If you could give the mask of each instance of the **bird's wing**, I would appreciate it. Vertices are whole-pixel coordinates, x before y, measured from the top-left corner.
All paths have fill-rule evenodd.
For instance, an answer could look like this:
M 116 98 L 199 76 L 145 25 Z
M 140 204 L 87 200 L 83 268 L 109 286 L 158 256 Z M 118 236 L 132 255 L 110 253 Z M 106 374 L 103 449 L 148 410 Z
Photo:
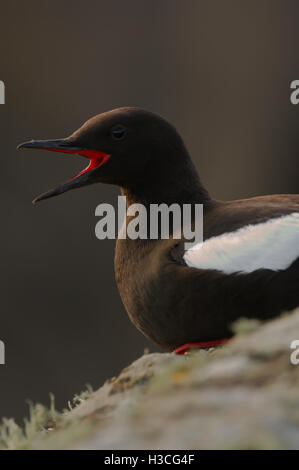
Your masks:
M 199 243 L 184 253 L 184 260 L 188 266 L 200 269 L 210 269 L 222 271 L 227 274 L 231 274 L 237 272 L 250 273 L 259 269 L 270 269 L 275 271 L 287 269 L 299 256 L 299 212 L 294 212 L 290 214 L 270 219 L 263 223 L 251 224 L 234 231 L 210 238 L 201 243 Z

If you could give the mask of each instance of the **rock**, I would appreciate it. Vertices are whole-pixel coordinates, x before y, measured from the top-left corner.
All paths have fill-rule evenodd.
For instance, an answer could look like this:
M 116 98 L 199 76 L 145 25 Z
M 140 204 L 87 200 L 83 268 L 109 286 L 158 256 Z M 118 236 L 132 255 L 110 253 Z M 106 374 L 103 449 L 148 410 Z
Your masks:
M 228 449 L 299 449 L 299 365 L 292 364 L 290 359 L 292 342 L 299 339 L 299 308 L 295 311 L 265 324 L 243 320 L 236 325 L 237 336 L 222 348 L 198 351 L 181 357 L 170 354 L 147 354 L 137 360 L 115 377 L 109 380 L 99 389 L 91 394 L 76 407 L 65 415 L 56 416 L 53 409 L 50 415 L 55 418 L 56 424 L 43 433 L 35 433 L 33 437 L 14 441 L 14 448 L 47 449 Z
M 79 449 L 223 449 L 281 449 L 288 448 L 297 449 L 299 444 L 299 367 L 290 363 L 291 341 L 299 338 L 299 309 L 295 312 L 255 328 L 248 335 L 241 334 L 220 350 L 202 351 L 188 356 L 176 357 L 171 354 L 153 354 L 142 357 L 121 373 L 119 377 L 96 392 L 70 414 L 69 419 L 76 415 L 81 418 L 96 414 L 99 427 L 86 439 L 82 439 L 71 447 Z M 101 426 L 102 419 L 106 425 Z

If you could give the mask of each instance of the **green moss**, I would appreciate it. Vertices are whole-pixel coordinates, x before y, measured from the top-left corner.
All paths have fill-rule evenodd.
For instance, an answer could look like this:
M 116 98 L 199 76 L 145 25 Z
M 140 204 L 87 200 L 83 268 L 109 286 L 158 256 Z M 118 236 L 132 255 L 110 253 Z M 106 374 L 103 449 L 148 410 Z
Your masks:
M 39 403 L 35 404 L 28 400 L 29 410 L 29 416 L 24 418 L 24 426 L 22 427 L 17 424 L 13 418 L 3 418 L 0 427 L 0 450 L 30 449 L 36 439 L 40 443 L 47 440 L 51 434 L 52 441 L 52 434 L 56 434 L 63 429 L 69 428 L 71 421 L 65 419 L 70 410 L 66 410 L 61 413 L 56 410 L 54 395 L 50 393 L 50 405 L 47 407 Z M 87 384 L 87 389 L 74 397 L 69 403 L 70 409 L 72 409 L 90 396 L 92 392 L 91 386 Z
M 257 319 L 240 318 L 231 325 L 231 329 L 234 334 L 248 334 L 256 330 L 261 324 L 261 322 Z

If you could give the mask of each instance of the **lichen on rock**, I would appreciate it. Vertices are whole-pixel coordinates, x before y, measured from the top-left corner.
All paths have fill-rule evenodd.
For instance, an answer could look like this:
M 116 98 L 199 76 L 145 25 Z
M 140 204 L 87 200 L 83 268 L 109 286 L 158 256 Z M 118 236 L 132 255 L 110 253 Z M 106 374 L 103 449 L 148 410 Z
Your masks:
M 3 448 L 52 449 L 294 449 L 299 448 L 299 365 L 292 364 L 290 360 L 292 342 L 299 337 L 299 309 L 265 324 L 240 322 L 235 328 L 237 335 L 223 347 L 216 349 L 202 350 L 181 356 L 167 353 L 146 354 L 124 369 L 119 376 L 109 380 L 95 392 L 90 391 L 77 400 L 78 405 L 63 414 L 56 412 L 52 402 L 51 413 L 39 410 L 48 424 L 34 418 L 34 408 L 31 413 L 31 421 L 35 421 L 35 426 L 27 424 L 27 431 L 14 426 L 12 420 L 7 420 L 0 429 L 0 440 Z M 53 420 L 49 426 L 49 417 Z

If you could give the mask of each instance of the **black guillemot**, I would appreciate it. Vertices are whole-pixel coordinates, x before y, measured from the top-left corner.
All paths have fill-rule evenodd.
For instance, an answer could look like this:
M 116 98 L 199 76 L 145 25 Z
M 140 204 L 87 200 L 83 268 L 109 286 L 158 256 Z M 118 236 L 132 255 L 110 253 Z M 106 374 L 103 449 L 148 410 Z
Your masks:
M 232 201 L 213 200 L 202 184 L 182 139 L 174 127 L 158 115 L 138 108 L 126 107 L 107 112 L 92 118 L 70 136 L 64 139 L 33 141 L 22 144 L 17 148 L 31 148 L 78 154 L 90 158 L 89 166 L 73 178 L 36 198 L 34 202 L 55 196 L 72 189 L 99 182 L 118 185 L 128 204 L 141 203 L 146 207 L 152 204 L 203 204 L 203 242 L 185 251 L 183 240 L 173 239 L 143 240 L 117 239 L 115 253 L 115 272 L 116 280 L 123 303 L 132 322 L 145 336 L 163 348 L 175 349 L 177 353 L 184 353 L 188 348 L 216 346 L 232 336 L 231 324 L 240 317 L 255 318 L 266 320 L 297 307 L 299 303 L 299 195 L 272 195 Z

